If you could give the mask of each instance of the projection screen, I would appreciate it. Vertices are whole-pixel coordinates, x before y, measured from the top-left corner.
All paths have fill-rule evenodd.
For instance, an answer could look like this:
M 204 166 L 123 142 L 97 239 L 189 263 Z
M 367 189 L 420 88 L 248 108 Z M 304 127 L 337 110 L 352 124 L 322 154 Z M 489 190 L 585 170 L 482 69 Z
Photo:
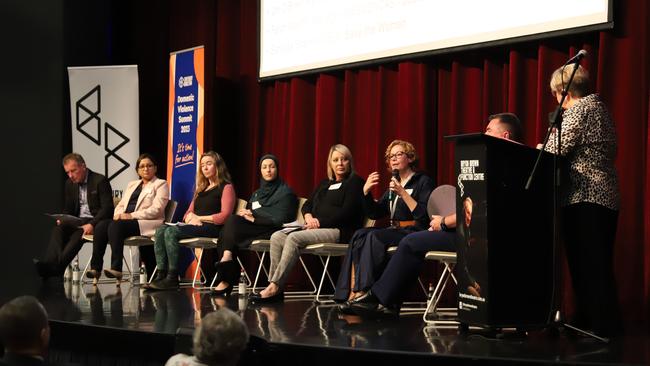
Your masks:
M 428 0 L 259 0 L 259 79 L 281 77 L 399 59 L 555 36 L 568 33 L 613 28 L 611 0 L 546 0 L 542 1 L 502 0 L 456 0 L 450 1 Z

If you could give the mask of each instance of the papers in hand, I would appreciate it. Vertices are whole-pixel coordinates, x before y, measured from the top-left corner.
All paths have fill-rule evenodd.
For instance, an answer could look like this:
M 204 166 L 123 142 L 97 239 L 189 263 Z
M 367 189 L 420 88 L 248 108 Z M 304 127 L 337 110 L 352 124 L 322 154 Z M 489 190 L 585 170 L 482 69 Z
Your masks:
M 180 222 L 166 222 L 163 224 L 170 226 L 184 226 L 189 225 L 188 223 Z
M 67 214 L 49 214 L 45 214 L 55 220 L 59 220 L 62 224 L 73 226 L 81 226 L 84 224 L 84 220 L 76 216 L 71 215 Z
M 285 223 L 281 226 L 284 228 L 302 228 L 304 225 L 305 224 L 298 221 L 292 221 L 294 222 Z
M 302 230 L 304 226 L 304 224 L 297 221 L 293 221 L 295 222 L 285 223 L 282 225 L 283 229 L 279 230 L 282 232 L 286 234 L 287 234 L 294 231 Z

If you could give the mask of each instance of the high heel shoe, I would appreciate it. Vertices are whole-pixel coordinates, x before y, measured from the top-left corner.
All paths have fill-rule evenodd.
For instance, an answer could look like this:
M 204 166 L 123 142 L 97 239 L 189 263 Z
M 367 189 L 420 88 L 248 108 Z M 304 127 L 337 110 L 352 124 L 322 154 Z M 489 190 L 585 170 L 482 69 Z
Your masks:
M 89 269 L 86 273 L 86 277 L 92 279 L 92 283 L 93 285 L 97 285 L 98 283 L 98 281 L 101 276 L 101 272 L 98 270 L 93 269 Z
M 219 290 L 218 291 L 215 287 L 211 288 L 211 291 L 213 295 L 222 295 L 226 296 L 230 294 L 231 293 L 233 289 L 233 285 L 232 284 L 228 284 L 228 285 L 226 288 Z
M 104 272 L 105 276 L 109 278 L 115 278 L 117 282 L 117 286 L 119 286 L 123 276 L 123 273 L 120 271 L 112 269 L 105 269 Z
M 275 303 L 284 301 L 284 292 L 282 291 L 278 291 L 277 293 L 271 296 L 267 297 L 261 297 L 258 293 L 255 297 L 250 297 L 249 300 L 252 304 L 264 304 Z

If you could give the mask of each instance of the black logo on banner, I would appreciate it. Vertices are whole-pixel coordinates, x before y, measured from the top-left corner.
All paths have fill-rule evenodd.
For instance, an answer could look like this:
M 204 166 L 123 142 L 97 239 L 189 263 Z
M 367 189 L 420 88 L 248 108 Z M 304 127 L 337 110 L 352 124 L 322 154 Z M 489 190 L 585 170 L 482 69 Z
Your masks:
M 104 130 L 105 140 L 104 148 L 107 153 L 105 156 L 105 176 L 108 177 L 109 181 L 120 174 L 120 173 L 128 168 L 130 164 L 118 155 L 116 153 L 121 147 L 127 144 L 130 140 L 127 136 L 123 134 L 107 122 L 103 125 L 105 126 Z M 121 168 L 115 172 L 109 175 L 109 161 L 111 157 L 120 162 L 121 164 Z M 110 147 L 109 140 L 121 138 L 121 142 L 112 148 Z M 109 135 L 109 129 L 113 133 Z
M 101 111 L 101 89 L 100 85 L 97 85 L 76 102 L 76 129 L 82 134 L 97 145 L 101 145 L 101 129 L 100 131 L 101 119 L 99 115 Z M 85 119 L 81 120 L 80 117 L 80 111 L 83 112 L 87 115 Z M 95 108 L 89 106 L 93 101 L 95 105 Z M 89 125 L 91 121 L 95 121 L 94 124 Z M 91 128 L 95 126 L 95 130 Z M 91 134 L 95 131 L 95 135 Z
M 101 86 L 97 85 L 75 103 L 76 107 L 76 130 L 98 146 L 101 146 Z M 118 150 L 128 143 L 130 139 L 109 123 L 105 121 L 104 126 L 104 149 L 107 153 L 104 157 L 104 174 L 110 180 L 118 176 L 125 170 L 129 168 L 130 164 L 117 154 Z M 115 169 L 111 168 L 117 161 L 118 163 Z

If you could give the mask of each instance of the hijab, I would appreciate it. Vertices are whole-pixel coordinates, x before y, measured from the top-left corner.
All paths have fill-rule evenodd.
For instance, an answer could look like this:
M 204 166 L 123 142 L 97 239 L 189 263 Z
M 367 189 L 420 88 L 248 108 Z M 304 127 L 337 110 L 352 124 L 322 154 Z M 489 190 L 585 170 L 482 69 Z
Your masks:
M 260 173 L 260 187 L 253 195 L 253 199 L 258 202 L 263 206 L 267 206 L 269 200 L 275 193 L 279 187 L 284 185 L 284 182 L 280 179 L 279 172 L 279 165 L 277 157 L 271 154 L 266 154 L 261 157 L 258 163 L 258 172 L 260 172 L 263 160 L 270 159 L 275 163 L 276 167 L 276 176 L 274 180 L 268 181 L 265 180 Z

